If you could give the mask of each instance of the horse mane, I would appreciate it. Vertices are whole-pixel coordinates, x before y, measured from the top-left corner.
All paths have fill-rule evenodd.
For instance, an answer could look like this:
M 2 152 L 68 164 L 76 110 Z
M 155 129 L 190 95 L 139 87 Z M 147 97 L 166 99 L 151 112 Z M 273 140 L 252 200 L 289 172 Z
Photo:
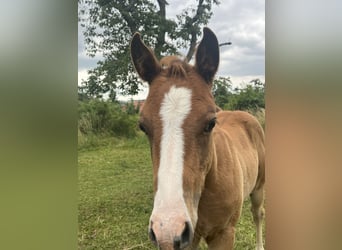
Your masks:
M 183 60 L 176 56 L 165 56 L 167 57 L 163 57 L 160 61 L 161 66 L 167 77 L 176 78 L 186 78 L 190 69 L 190 65 L 188 64 Z

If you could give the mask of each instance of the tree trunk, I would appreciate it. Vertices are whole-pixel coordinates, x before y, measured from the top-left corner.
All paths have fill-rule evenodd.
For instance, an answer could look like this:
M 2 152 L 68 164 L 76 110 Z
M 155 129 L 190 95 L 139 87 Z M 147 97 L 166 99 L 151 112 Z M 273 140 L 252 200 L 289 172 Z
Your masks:
M 197 42 L 197 36 L 196 29 L 193 29 L 190 34 L 191 38 L 190 40 L 190 44 L 188 52 L 186 56 L 186 61 L 188 61 L 189 62 L 194 54 L 196 48 Z M 192 27 L 199 18 L 203 13 L 204 12 L 203 3 L 204 0 L 199 0 L 197 7 L 196 13 L 195 15 L 191 20 L 189 24 L 189 27 Z
M 166 21 L 166 5 L 169 4 L 165 1 L 167 0 L 158 0 L 158 4 L 160 9 L 159 11 L 160 19 L 161 17 L 160 27 L 160 31 L 157 38 L 157 42 L 155 48 L 155 50 L 156 56 L 160 58 L 163 46 L 165 43 L 165 37 L 166 29 L 165 25 Z

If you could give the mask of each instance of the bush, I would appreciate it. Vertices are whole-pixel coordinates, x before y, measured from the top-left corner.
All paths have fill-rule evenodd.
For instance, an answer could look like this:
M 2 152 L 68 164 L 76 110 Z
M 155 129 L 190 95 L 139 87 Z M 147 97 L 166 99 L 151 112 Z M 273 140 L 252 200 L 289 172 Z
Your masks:
M 254 112 L 261 108 L 265 108 L 264 94 L 264 90 L 265 84 L 258 79 L 253 80 L 243 88 L 238 88 L 232 89 L 232 83 L 229 77 L 220 77 L 214 80 L 214 83 L 212 91 L 216 103 L 221 109 L 232 110 L 249 110 Z
M 78 121 L 78 125 L 79 131 L 83 134 L 87 135 L 91 134 L 100 135 L 111 135 L 119 137 L 127 137 L 127 138 L 136 136 L 137 132 L 137 126 L 136 126 L 138 117 L 134 114 L 129 114 L 122 110 L 121 106 L 119 104 L 106 101 L 96 100 L 91 100 L 89 101 L 79 101 L 78 110 L 79 116 Z
M 254 79 L 248 84 L 245 87 L 232 89 L 232 83 L 229 77 L 220 77 L 214 80 L 214 84 L 212 92 L 215 99 L 216 104 L 221 108 L 227 110 L 243 110 L 248 112 L 255 116 L 259 121 L 263 128 L 265 128 L 265 101 L 264 97 L 265 91 L 265 84 L 258 79 Z
M 254 84 L 248 84 L 245 88 L 237 89 L 236 88 L 236 93 L 233 94 L 229 96 L 229 98 L 228 102 L 224 105 L 224 109 L 233 110 L 247 110 L 256 111 L 260 109 L 261 108 L 265 108 L 264 93 L 264 83 L 258 80 L 254 80 L 250 82 Z
M 215 103 L 222 109 L 224 109 L 224 106 L 228 103 L 231 96 L 233 95 L 232 90 L 232 83 L 229 77 L 218 77 L 220 78 L 214 80 L 213 88 L 212 89 L 212 93 L 215 99 Z

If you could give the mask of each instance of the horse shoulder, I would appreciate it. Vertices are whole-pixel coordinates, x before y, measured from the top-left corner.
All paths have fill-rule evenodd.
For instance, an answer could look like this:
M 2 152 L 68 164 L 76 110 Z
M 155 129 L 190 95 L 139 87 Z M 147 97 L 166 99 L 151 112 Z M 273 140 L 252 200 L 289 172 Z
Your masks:
M 255 185 L 259 186 L 264 181 L 265 171 L 265 157 L 264 134 L 262 127 L 256 118 L 247 112 L 239 111 L 222 111 L 217 114 L 218 123 L 220 128 L 223 129 L 228 136 L 229 144 L 231 148 L 231 151 L 234 151 L 236 156 L 239 160 L 239 164 L 243 172 L 244 180 L 244 196 L 246 197 L 251 190 L 254 189 Z

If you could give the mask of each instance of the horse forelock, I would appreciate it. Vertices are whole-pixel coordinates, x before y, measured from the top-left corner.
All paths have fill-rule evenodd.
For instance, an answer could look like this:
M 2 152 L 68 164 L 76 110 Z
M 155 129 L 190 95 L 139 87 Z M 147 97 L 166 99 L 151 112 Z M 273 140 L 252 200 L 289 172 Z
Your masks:
M 191 66 L 183 60 L 176 56 L 167 56 L 163 58 L 160 61 L 163 71 L 166 76 L 166 77 L 183 79 L 186 78 L 191 68 Z

